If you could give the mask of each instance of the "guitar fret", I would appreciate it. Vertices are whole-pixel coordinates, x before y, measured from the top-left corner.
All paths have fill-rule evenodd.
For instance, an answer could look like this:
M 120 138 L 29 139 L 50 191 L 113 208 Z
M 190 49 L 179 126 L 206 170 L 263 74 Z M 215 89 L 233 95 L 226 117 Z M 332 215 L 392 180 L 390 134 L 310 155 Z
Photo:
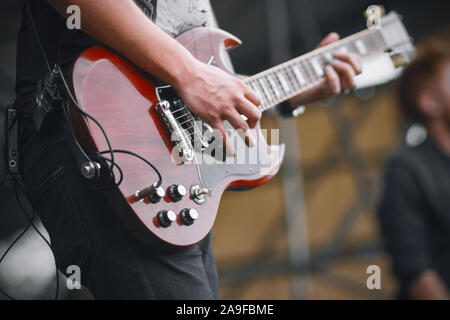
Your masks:
M 275 97 L 280 98 L 281 96 L 281 94 L 277 86 L 276 85 L 276 84 L 272 77 L 268 77 L 268 80 L 269 84 L 273 90 L 273 91 L 275 95 Z
M 367 49 L 364 43 L 361 39 L 358 39 L 355 43 L 355 45 L 358 50 L 358 51 L 361 55 L 365 55 L 367 53 Z
M 264 89 L 260 82 L 260 80 L 259 78 L 256 82 L 257 85 L 259 89 L 258 92 L 262 93 L 263 104 L 268 105 L 270 105 L 270 98 L 268 94 Z
M 385 46 L 385 41 L 381 33 L 382 32 L 377 32 L 375 35 L 375 36 L 378 40 L 380 44 L 380 46 L 379 50 L 381 50 L 385 49 L 386 45 Z
M 371 35 L 369 35 L 365 40 L 365 41 L 367 44 L 370 51 L 373 51 L 375 46 Z
M 304 72 L 305 70 L 306 77 L 308 81 L 306 82 L 312 83 L 314 80 L 314 74 L 312 70 L 311 65 L 308 59 L 304 59 L 306 60 L 302 61 L 303 67 Z
M 324 58 L 327 63 L 331 63 L 332 62 L 334 58 L 333 59 L 333 55 L 331 51 L 326 51 L 328 52 L 324 53 Z
M 297 86 L 297 82 L 294 75 L 290 64 L 288 64 L 284 69 L 285 80 L 287 81 L 289 88 L 289 90 L 288 95 L 292 93 L 293 92 L 297 92 L 300 88 L 298 84 Z
M 305 77 L 303 75 L 296 64 L 295 66 L 294 64 L 293 69 L 294 75 L 295 75 L 301 87 L 302 86 L 306 84 L 306 82 Z
M 377 40 L 375 38 L 375 34 L 371 34 L 367 39 L 368 41 L 371 45 L 371 51 L 376 51 L 378 49 Z
M 317 84 L 324 79 L 326 65 L 333 62 L 333 52 L 352 52 L 357 53 L 361 56 L 365 56 L 384 49 L 385 45 L 384 38 L 378 30 L 373 29 L 365 31 L 351 37 L 342 40 L 338 43 L 324 49 L 320 49 L 315 53 L 295 58 L 289 61 L 253 76 L 247 83 L 259 94 L 262 102 L 259 108 L 263 111 Z
M 272 101 L 272 97 L 271 97 L 269 89 L 267 88 L 266 83 L 264 77 L 258 81 L 260 85 L 260 86 L 265 94 L 265 95 L 267 98 L 267 102 L 269 102 L 270 103 Z
M 270 91 L 272 96 L 273 100 L 278 100 L 277 87 L 274 85 L 272 77 L 272 74 L 267 74 L 266 77 L 266 84 Z
M 261 105 L 265 104 L 265 98 L 261 93 L 257 86 L 256 86 L 254 82 L 250 81 L 249 83 L 248 81 L 248 84 L 251 88 L 252 89 L 256 92 L 261 101 Z
M 347 53 L 348 51 L 347 47 L 343 45 L 337 50 L 337 52 L 342 53 Z
M 286 74 L 289 81 L 294 91 L 298 91 L 301 87 L 301 86 L 297 80 L 297 79 L 292 69 L 292 64 L 289 64 L 286 69 Z
M 317 58 L 312 58 L 311 61 L 312 66 L 317 76 L 323 76 L 324 72 L 321 65 L 320 66 L 319 62 Z
M 290 89 L 288 83 L 280 71 L 277 75 L 278 81 L 280 82 L 281 86 L 281 87 L 285 93 L 289 93 L 290 91 Z

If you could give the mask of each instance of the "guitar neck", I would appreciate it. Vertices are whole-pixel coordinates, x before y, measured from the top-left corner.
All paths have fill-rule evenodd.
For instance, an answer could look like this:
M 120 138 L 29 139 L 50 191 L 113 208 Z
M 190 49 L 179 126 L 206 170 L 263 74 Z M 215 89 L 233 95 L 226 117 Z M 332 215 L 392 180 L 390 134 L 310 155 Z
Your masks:
M 259 108 L 262 112 L 309 89 L 318 85 L 325 80 L 325 67 L 333 58 L 333 52 L 352 52 L 357 53 L 361 57 L 369 56 L 373 54 L 385 51 L 387 47 L 386 43 L 379 29 L 374 28 L 365 30 L 343 39 L 332 44 L 318 49 L 257 74 L 245 80 L 245 83 L 258 93 L 262 102 Z

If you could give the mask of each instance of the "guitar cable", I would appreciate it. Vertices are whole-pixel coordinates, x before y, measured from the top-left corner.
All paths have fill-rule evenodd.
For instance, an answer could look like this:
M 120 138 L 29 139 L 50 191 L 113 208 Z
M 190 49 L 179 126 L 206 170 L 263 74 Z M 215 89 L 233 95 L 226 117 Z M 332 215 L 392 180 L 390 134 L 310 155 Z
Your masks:
M 52 252 L 54 258 L 55 256 L 53 249 L 50 243 L 44 235 L 40 231 L 37 227 L 34 222 L 36 215 L 36 211 L 32 208 L 32 213 L 31 217 L 30 217 L 20 199 L 18 192 L 19 187 L 21 192 L 25 197 L 31 206 L 31 202 L 25 190 L 16 174 L 16 173 L 11 172 L 10 168 L 7 164 L 8 160 L 7 154 L 9 149 L 8 140 L 9 142 L 9 133 L 14 125 L 17 125 L 17 115 L 12 119 L 6 118 L 4 137 L 3 144 L 3 154 L 4 160 L 7 170 L 9 174 L 12 178 L 14 182 L 14 190 L 16 201 L 25 217 L 29 223 L 7 248 L 0 258 L 0 265 L 4 260 L 7 255 L 12 249 L 17 242 L 26 234 L 28 230 L 32 227 L 44 241 Z M 56 258 L 55 260 L 55 266 L 56 286 L 54 300 L 57 300 L 59 295 L 59 280 L 58 269 L 56 265 Z M 10 300 L 17 300 L 14 297 L 6 292 L 0 287 L 0 292 Z
M 64 77 L 61 69 L 59 65 L 57 65 L 59 75 L 62 82 L 64 86 L 66 94 L 68 95 L 73 105 L 76 109 L 80 113 L 90 119 L 98 126 L 102 133 L 106 141 L 108 146 L 108 150 L 97 152 L 102 155 L 105 154 L 110 154 L 111 158 L 109 159 L 105 157 L 99 157 L 110 163 L 110 173 L 114 176 L 113 166 L 117 168 L 122 178 L 114 185 L 119 186 L 123 179 L 123 172 L 118 164 L 114 161 L 114 153 L 128 154 L 132 156 L 141 160 L 151 167 L 158 177 L 158 181 L 156 187 L 161 186 L 162 182 L 162 178 L 161 174 L 157 168 L 148 160 L 144 157 L 134 152 L 127 150 L 113 149 L 110 142 L 109 138 L 105 130 L 102 126 L 99 121 L 89 114 L 80 108 L 76 100 L 68 86 L 67 82 Z M 67 112 L 67 106 L 64 107 L 64 112 Z
M 100 129 L 108 147 L 108 150 L 99 152 L 101 155 L 109 153 L 110 159 L 106 160 L 103 156 L 99 158 L 110 163 L 109 168 L 109 174 L 113 177 L 115 186 L 119 186 L 123 179 L 123 172 L 115 161 L 114 152 L 131 155 L 143 161 L 151 167 L 158 177 L 158 181 L 155 185 L 156 188 L 162 186 L 162 176 L 158 169 L 149 161 L 143 157 L 131 151 L 125 150 L 113 150 L 108 135 L 100 122 L 88 113 L 80 108 L 68 85 L 64 75 L 59 64 L 55 64 L 55 68 L 60 80 L 61 80 L 65 92 L 70 99 L 72 104 L 78 112 L 95 123 L 98 128 Z M 54 72 L 51 67 L 45 51 L 43 47 L 30 7 L 29 0 L 25 0 L 26 9 L 30 19 L 33 32 L 40 49 L 41 54 L 50 73 Z M 115 181 L 114 168 L 117 168 L 121 176 L 118 182 Z M 67 103 L 65 101 L 62 107 L 66 117 L 68 117 Z M 78 148 L 81 152 L 85 152 L 81 148 Z
M 95 123 L 101 131 L 108 146 L 108 150 L 98 152 L 91 155 L 109 164 L 108 169 L 109 173 L 113 180 L 116 188 L 122 183 L 124 175 L 122 170 L 119 165 L 115 162 L 114 153 L 119 153 L 131 155 L 143 161 L 153 169 L 158 177 L 158 182 L 153 185 L 159 188 L 162 184 L 162 176 L 158 169 L 148 160 L 139 154 L 126 150 L 114 150 L 111 145 L 109 138 L 105 130 L 99 121 L 89 114 L 80 108 L 69 87 L 59 64 L 55 64 L 59 78 L 63 84 L 64 90 L 75 108 L 78 112 Z M 59 295 L 59 278 L 55 255 L 52 245 L 36 226 L 34 222 L 36 215 L 36 210 L 34 209 L 26 191 L 16 174 L 11 172 L 8 165 L 8 174 L 13 178 L 14 183 L 15 197 L 18 204 L 29 223 L 11 243 L 0 257 L 0 265 L 17 242 L 25 235 L 28 230 L 32 227 L 45 242 L 52 252 L 55 261 L 56 285 L 54 300 L 57 300 Z M 53 71 L 51 67 L 45 51 L 42 44 L 30 7 L 29 0 L 24 0 L 25 9 L 30 19 L 32 29 L 42 55 L 46 66 L 50 73 Z M 3 154 L 6 165 L 8 158 L 7 154 L 8 150 L 8 142 L 9 133 L 13 125 L 17 125 L 17 116 L 6 124 L 3 145 Z M 18 187 L 32 208 L 32 215 L 30 217 L 20 199 L 18 191 Z M 65 117 L 69 117 L 67 101 L 65 99 L 61 106 Z M 16 300 L 16 298 L 6 292 L 0 286 L 0 292 L 6 297 L 11 300 Z M 119 181 L 115 180 L 114 167 L 119 173 Z M 104 154 L 109 154 L 110 158 L 104 156 Z M 84 152 L 80 146 L 80 151 Z M 73 132 L 73 128 L 69 129 Z

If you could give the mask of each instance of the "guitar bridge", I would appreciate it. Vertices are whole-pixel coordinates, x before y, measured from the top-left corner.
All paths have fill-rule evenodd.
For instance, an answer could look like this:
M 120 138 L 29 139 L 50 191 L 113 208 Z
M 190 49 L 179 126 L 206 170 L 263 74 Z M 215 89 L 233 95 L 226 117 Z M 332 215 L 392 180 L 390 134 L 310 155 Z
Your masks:
M 171 140 L 174 146 L 181 155 L 182 162 L 191 161 L 194 157 L 194 151 L 202 151 L 209 146 L 213 138 L 213 131 L 211 127 L 205 123 L 197 116 L 193 114 L 171 86 L 165 86 L 156 88 L 157 95 L 159 102 L 156 108 L 160 117 L 163 121 L 171 136 Z

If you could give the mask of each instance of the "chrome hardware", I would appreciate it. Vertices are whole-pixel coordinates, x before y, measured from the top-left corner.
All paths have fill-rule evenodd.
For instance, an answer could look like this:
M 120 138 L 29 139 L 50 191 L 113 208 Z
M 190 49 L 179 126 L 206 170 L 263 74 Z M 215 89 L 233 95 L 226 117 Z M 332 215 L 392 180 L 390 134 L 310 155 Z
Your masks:
M 407 58 L 404 54 L 396 53 L 395 53 L 390 56 L 395 67 L 396 68 L 402 67 L 408 65 L 409 63 L 408 59 Z
M 204 122 L 197 117 L 190 111 L 182 100 L 178 98 L 179 99 L 175 99 L 173 103 L 175 107 L 175 110 L 185 110 L 186 117 L 191 118 L 188 120 L 183 119 L 182 124 L 183 122 L 182 128 L 188 132 L 189 136 L 187 140 L 191 141 L 191 144 L 196 148 L 195 142 L 198 141 L 201 143 L 201 148 L 203 149 L 208 147 L 209 143 L 206 138 L 203 131 L 204 126 Z
M 171 86 L 163 86 L 156 89 L 157 96 L 159 101 L 155 108 L 161 118 L 166 126 L 171 136 L 171 140 L 176 149 L 182 156 L 179 160 L 183 163 L 193 160 L 196 151 L 203 150 L 208 147 L 214 138 L 212 128 L 203 121 L 189 109 L 181 98 L 177 94 Z
M 190 145 L 190 141 L 184 133 L 182 128 L 175 118 L 170 109 L 171 105 L 167 100 L 161 100 L 156 106 L 156 110 L 158 111 L 160 116 L 165 123 L 171 135 L 171 140 L 174 144 L 177 149 L 182 153 L 184 162 L 191 161 L 194 157 L 194 150 Z
M 209 194 L 209 189 L 205 188 L 202 188 L 198 185 L 192 185 L 190 189 L 190 193 L 192 198 L 195 203 L 199 204 L 203 204 L 206 200 L 205 194 Z
M 80 169 L 83 176 L 87 179 L 91 179 L 95 178 L 97 174 L 101 168 L 100 164 L 99 164 L 96 162 L 85 162 Z
M 380 28 L 381 26 L 381 19 L 385 14 L 385 10 L 383 6 L 381 5 L 371 5 L 365 10 L 364 15 L 367 21 L 367 27 L 370 28 Z

